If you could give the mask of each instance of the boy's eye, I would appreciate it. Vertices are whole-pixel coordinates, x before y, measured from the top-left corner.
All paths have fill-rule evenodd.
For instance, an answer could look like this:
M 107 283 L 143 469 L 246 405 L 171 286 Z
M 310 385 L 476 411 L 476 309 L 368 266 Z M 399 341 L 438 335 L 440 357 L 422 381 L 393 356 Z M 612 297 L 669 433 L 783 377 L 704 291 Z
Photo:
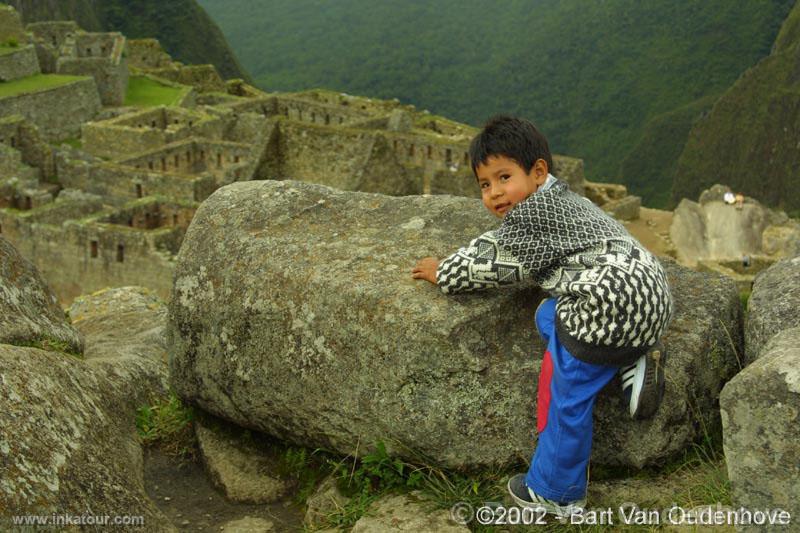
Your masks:
M 500 176 L 501 180 L 505 181 L 506 180 L 510 178 L 510 175 L 506 174 Z
M 489 182 L 484 182 L 480 183 L 480 188 L 483 189 L 487 188 L 489 184 L 487 183 Z

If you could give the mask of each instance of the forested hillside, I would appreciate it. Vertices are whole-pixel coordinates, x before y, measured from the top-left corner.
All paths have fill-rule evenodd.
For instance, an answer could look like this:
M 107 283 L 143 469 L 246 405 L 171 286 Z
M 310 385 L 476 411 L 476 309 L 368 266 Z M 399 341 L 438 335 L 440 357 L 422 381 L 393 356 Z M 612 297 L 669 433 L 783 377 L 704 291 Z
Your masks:
M 693 197 L 714 182 L 724 182 L 739 191 L 774 206 L 778 206 L 800 217 L 800 99 L 800 2 L 787 19 L 775 43 L 773 53 L 745 73 L 715 104 L 709 114 L 694 125 L 678 163 L 672 193 L 675 202 L 686 196 Z
M 153 37 L 158 39 L 167 52 L 176 59 L 187 64 L 213 63 L 224 78 L 249 78 L 238 62 L 219 28 L 195 0 L 172 0 L 165 2 L 154 0 L 140 0 L 136 2 L 121 0 L 2 0 L 2 2 L 14 6 L 19 12 L 25 23 L 47 20 L 75 20 L 86 31 L 120 31 L 129 38 Z
M 404 0 L 199 0 L 221 27 L 240 58 L 260 86 L 268 90 L 293 90 L 321 87 L 370 96 L 398 99 L 477 126 L 491 114 L 502 111 L 524 115 L 537 123 L 550 139 L 554 150 L 585 158 L 589 178 L 623 179 L 649 203 L 663 203 L 669 195 L 671 176 L 650 176 L 682 150 L 695 110 L 702 111 L 749 67 L 768 54 L 780 26 L 795 0 L 495 0 Z M 643 185 L 640 173 L 621 173 L 622 161 L 628 169 L 643 168 L 650 172 Z M 668 149 L 641 145 L 644 133 Z M 634 149 L 649 160 L 636 164 L 628 158 Z M 659 121 L 655 126 L 646 127 L 651 119 Z

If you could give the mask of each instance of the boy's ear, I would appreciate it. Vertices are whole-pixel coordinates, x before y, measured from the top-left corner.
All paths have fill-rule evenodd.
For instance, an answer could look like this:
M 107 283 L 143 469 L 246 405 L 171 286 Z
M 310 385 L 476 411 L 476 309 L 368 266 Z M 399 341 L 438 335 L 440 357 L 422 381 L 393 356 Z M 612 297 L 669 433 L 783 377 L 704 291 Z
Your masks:
M 547 162 L 543 159 L 540 158 L 535 161 L 531 169 L 530 175 L 534 178 L 535 183 L 538 185 L 542 185 L 546 181 L 549 170 Z

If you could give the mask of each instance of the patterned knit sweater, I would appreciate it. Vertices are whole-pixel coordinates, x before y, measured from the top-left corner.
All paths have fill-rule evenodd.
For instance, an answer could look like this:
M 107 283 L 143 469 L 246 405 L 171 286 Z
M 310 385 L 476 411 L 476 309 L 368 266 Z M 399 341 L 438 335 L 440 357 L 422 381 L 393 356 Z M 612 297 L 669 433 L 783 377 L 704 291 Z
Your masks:
M 437 282 L 444 294 L 458 293 L 532 280 L 557 298 L 556 313 L 556 331 L 559 341 L 577 358 L 589 363 L 620 366 L 632 363 L 660 338 L 672 315 L 672 302 L 666 275 L 660 263 L 615 220 L 587 199 L 569 190 L 566 182 L 550 177 L 546 185 L 507 212 L 499 229 L 487 232 L 442 261 L 437 271 Z

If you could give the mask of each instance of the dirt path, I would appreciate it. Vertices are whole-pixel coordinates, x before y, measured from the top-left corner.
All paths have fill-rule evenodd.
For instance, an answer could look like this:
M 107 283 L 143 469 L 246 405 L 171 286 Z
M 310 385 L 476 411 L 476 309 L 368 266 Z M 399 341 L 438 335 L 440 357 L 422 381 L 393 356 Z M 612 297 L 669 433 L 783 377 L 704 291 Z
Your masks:
M 271 504 L 244 504 L 228 502 L 224 495 L 215 489 L 208 479 L 201 464 L 194 462 L 181 462 L 164 454 L 155 448 L 144 449 L 145 487 L 148 495 L 173 524 L 177 528 L 182 531 L 220 532 L 223 525 L 231 521 L 246 517 L 261 518 L 272 521 L 276 532 L 294 532 L 302 530 L 303 510 L 290 500 Z
M 640 217 L 632 221 L 624 221 L 623 224 L 634 237 L 650 251 L 656 255 L 669 256 L 675 257 L 674 247 L 669 236 L 669 230 L 672 222 L 673 212 L 662 210 L 642 207 L 640 210 Z

